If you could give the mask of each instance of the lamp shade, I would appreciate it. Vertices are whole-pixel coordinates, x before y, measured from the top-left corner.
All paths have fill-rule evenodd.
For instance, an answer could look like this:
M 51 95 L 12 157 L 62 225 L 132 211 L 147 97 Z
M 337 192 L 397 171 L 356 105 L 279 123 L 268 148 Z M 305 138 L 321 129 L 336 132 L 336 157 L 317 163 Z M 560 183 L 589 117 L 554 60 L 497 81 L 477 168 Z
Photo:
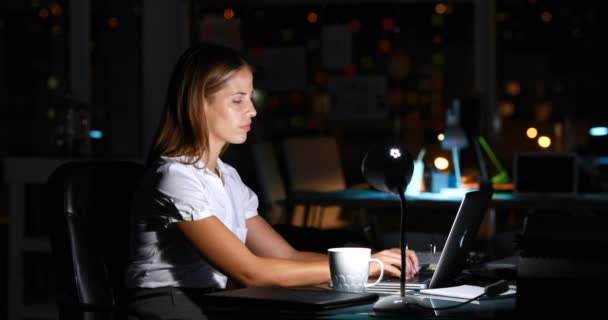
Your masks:
M 367 152 L 363 159 L 361 168 L 363 176 L 372 187 L 381 191 L 390 192 L 396 194 L 400 192 L 404 192 L 412 176 L 413 170 L 413 160 L 404 146 L 398 143 L 383 143 L 374 146 Z

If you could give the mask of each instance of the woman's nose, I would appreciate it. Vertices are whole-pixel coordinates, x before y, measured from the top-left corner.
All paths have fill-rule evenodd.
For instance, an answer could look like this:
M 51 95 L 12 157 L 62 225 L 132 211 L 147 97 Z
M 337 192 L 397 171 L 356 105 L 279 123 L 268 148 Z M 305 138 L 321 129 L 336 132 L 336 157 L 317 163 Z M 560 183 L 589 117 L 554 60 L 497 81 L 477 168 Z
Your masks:
M 256 116 L 257 114 L 257 112 L 255 106 L 252 101 L 252 103 L 250 105 L 250 110 L 248 112 L 249 117 L 251 117 L 251 118 Z

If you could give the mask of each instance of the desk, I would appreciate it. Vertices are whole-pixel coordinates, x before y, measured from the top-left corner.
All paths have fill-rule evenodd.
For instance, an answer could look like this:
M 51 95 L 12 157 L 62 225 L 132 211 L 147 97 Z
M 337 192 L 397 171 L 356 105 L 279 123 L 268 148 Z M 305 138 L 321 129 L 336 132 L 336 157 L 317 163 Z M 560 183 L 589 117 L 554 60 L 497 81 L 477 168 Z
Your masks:
M 584 193 L 569 197 L 542 195 L 514 195 L 510 193 L 495 192 L 492 197 L 491 209 L 508 209 L 543 210 L 570 211 L 576 214 L 586 214 L 600 210 L 602 214 L 608 214 L 608 193 Z M 346 189 L 338 191 L 293 191 L 282 204 L 286 207 L 288 221 L 292 221 L 293 208 L 298 205 L 311 206 L 339 206 L 359 208 L 400 208 L 400 199 L 396 194 L 367 189 Z M 433 193 L 423 192 L 415 196 L 406 196 L 408 208 L 437 208 L 448 209 L 456 211 L 463 198 L 463 193 Z M 495 210 L 491 210 L 483 227 L 485 236 L 489 238 L 495 234 Z
M 212 320 L 227 319 L 253 318 L 272 319 L 402 319 L 406 318 L 411 319 L 431 319 L 439 316 L 446 319 L 512 319 L 516 311 L 516 299 L 514 295 L 506 298 L 485 299 L 479 300 L 453 309 L 436 311 L 419 309 L 408 313 L 403 313 L 392 315 L 384 315 L 376 314 L 373 310 L 373 304 L 368 304 L 325 311 L 315 312 L 280 310 L 280 306 L 277 306 L 277 311 L 252 312 L 252 311 L 236 307 L 229 310 L 215 310 L 208 313 L 208 318 Z M 452 301 L 443 299 L 437 296 L 430 296 L 417 295 L 408 297 L 413 301 L 426 308 L 443 308 L 460 304 L 460 302 Z M 380 295 L 381 298 L 386 295 Z
M 288 206 L 302 205 L 311 206 L 329 206 L 336 205 L 350 207 L 372 208 L 377 207 L 400 207 L 400 198 L 394 194 L 374 190 L 346 189 L 338 191 L 293 191 L 282 204 Z M 537 209 L 541 210 L 562 209 L 590 210 L 601 209 L 608 210 L 608 193 L 587 193 L 569 197 L 542 195 L 535 196 L 529 195 L 514 195 L 510 193 L 503 193 L 495 192 L 492 198 L 491 207 L 495 209 Z M 444 208 L 458 207 L 463 198 L 462 194 L 444 193 L 435 193 L 423 192 L 416 196 L 406 196 L 407 207 L 434 208 L 440 207 Z
M 279 205 L 285 206 L 287 215 L 287 223 L 293 222 L 293 214 L 295 206 L 302 205 L 306 207 L 306 213 L 303 219 L 303 225 L 305 225 L 310 207 L 315 206 L 337 206 L 366 209 L 375 208 L 400 208 L 400 200 L 397 195 L 390 193 L 367 189 L 346 189 L 338 191 L 319 191 L 297 190 L 290 193 L 287 199 L 279 202 Z M 408 207 L 445 208 L 457 208 L 462 200 L 462 195 L 458 196 L 449 196 L 445 195 L 440 197 L 432 193 L 422 193 L 415 198 L 406 196 Z

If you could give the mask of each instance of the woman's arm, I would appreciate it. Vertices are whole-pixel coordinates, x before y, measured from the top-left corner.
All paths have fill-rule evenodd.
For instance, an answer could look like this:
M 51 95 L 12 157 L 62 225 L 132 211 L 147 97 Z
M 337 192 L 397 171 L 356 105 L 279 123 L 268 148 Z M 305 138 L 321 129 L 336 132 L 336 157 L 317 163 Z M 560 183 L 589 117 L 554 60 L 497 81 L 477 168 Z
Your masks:
M 247 226 L 248 230 L 246 243 L 248 248 L 255 254 L 259 256 L 299 260 L 319 260 L 328 261 L 328 256 L 322 253 L 299 251 L 295 249 L 269 224 L 261 216 L 257 215 L 247 220 Z M 382 260 L 385 266 L 385 274 L 392 276 L 400 276 L 401 270 L 401 256 L 399 248 L 394 248 L 389 250 L 385 250 L 375 253 L 372 257 Z M 406 255 L 407 263 L 407 268 L 406 277 L 409 278 L 416 274 L 418 269 L 418 260 L 414 251 L 408 250 Z M 379 275 L 379 269 L 377 264 L 370 264 L 370 275 L 375 276 Z
M 258 215 L 246 220 L 248 230 L 246 242 L 247 247 L 256 255 L 263 257 L 267 257 L 308 261 L 312 261 L 319 260 L 328 261 L 327 255 L 323 253 L 299 251 L 292 247 L 269 223 L 260 216 Z
M 247 247 L 216 217 L 212 216 L 197 221 L 177 222 L 176 224 L 185 235 L 199 250 L 204 257 L 217 268 L 245 286 L 302 286 L 322 284 L 330 280 L 328 259 L 325 254 L 309 252 L 301 252 L 294 249 L 269 225 L 261 217 L 248 219 Z M 398 250 L 392 249 L 379 252 L 373 255 L 385 263 L 385 275 L 400 276 L 400 256 Z M 414 253 L 410 251 L 408 255 L 408 266 L 418 265 Z M 379 271 L 375 264 L 371 264 L 370 271 L 370 276 L 377 276 Z M 408 278 L 414 269 L 408 268 Z
M 301 257 L 298 253 L 292 252 L 283 244 L 279 243 L 278 247 L 282 254 L 296 254 L 290 258 L 269 256 L 271 257 L 257 256 L 246 246 L 214 215 L 197 221 L 177 222 L 177 226 L 211 264 L 245 286 L 297 286 L 316 285 L 329 281 L 330 277 L 327 259 L 312 261 L 294 260 Z M 263 246 L 255 250 L 270 250 L 269 247 Z M 249 232 L 257 232 L 255 228 Z

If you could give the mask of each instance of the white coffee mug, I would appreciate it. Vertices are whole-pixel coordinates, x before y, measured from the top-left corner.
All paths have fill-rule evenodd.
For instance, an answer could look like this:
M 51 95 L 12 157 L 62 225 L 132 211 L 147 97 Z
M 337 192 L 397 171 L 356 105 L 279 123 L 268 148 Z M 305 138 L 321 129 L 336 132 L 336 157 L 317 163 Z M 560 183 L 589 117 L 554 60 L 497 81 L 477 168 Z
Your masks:
M 336 291 L 353 292 L 365 292 L 367 287 L 373 286 L 377 284 L 382 280 L 384 271 L 384 266 L 382 261 L 375 258 L 371 258 L 371 249 L 358 247 L 342 247 L 338 248 L 332 248 L 328 249 L 330 267 L 331 279 L 333 286 Z M 376 282 L 368 283 L 369 263 L 374 261 L 380 265 L 380 274 Z

